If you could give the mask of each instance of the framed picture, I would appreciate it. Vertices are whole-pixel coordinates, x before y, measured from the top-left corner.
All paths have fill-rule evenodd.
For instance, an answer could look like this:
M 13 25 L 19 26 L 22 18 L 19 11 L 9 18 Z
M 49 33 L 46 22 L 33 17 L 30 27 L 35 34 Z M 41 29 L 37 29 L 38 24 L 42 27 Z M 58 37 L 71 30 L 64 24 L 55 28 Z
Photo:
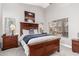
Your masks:
M 5 17 L 5 21 L 4 25 L 5 23 L 4 30 L 5 28 L 5 32 L 7 35 L 11 35 L 11 32 L 10 25 L 13 24 L 16 26 L 16 23 L 15 18 L 13 18 Z
M 63 18 L 61 19 L 55 20 L 51 22 L 51 28 L 49 25 L 49 29 L 50 33 L 52 33 L 54 35 L 60 35 L 66 37 L 68 37 L 68 18 Z
M 24 11 L 25 17 L 25 21 L 29 23 L 34 23 L 35 21 L 35 13 L 26 11 Z

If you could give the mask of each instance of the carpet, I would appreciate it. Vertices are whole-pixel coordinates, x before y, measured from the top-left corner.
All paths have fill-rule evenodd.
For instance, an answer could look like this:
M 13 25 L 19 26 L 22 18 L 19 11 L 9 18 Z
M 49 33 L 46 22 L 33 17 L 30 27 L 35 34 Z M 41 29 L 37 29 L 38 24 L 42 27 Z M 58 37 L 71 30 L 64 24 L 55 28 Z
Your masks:
M 4 50 L 5 51 L 0 51 L 0 56 L 25 56 L 25 55 L 24 51 L 22 47 L 17 47 L 19 48 L 15 48 Z M 72 49 L 70 48 L 64 47 L 66 46 L 61 46 L 60 48 L 60 52 L 54 52 L 56 53 L 49 55 L 52 56 L 79 56 L 79 54 L 77 53 L 72 52 Z

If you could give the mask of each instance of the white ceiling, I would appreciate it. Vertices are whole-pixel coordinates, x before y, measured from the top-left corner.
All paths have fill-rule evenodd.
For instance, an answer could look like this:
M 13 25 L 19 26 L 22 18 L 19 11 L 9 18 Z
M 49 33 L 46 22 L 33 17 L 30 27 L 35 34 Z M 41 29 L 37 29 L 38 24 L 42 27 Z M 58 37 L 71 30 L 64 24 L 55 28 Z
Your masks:
M 39 6 L 45 8 L 49 6 L 49 3 L 30 3 L 28 4 Z

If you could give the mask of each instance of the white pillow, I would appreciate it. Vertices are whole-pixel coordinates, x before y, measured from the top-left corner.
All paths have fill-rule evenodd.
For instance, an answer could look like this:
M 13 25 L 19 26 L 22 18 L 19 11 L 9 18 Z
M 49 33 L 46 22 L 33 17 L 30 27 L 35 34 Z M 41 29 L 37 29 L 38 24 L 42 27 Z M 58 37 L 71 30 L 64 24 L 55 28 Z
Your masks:
M 29 35 L 29 30 L 24 30 L 23 28 L 23 34 Z
M 34 32 L 34 34 L 39 34 L 37 29 L 35 29 Z

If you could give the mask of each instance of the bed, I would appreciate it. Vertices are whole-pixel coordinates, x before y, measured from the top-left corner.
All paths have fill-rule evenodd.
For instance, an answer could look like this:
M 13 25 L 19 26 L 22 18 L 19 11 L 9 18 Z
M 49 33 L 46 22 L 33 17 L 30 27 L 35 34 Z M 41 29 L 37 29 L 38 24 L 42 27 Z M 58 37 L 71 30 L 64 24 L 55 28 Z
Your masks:
M 38 24 L 35 24 L 35 23 L 24 23 L 24 22 L 22 22 L 20 23 L 20 32 L 22 33 L 20 35 L 22 36 L 19 38 L 19 40 L 21 44 L 24 49 L 25 53 L 27 56 L 46 56 L 56 52 L 56 51 L 59 52 L 60 51 L 60 37 L 57 37 L 57 36 L 48 35 L 44 33 L 44 34 L 38 34 L 38 35 L 37 34 L 34 34 L 34 35 L 27 35 L 27 34 L 23 34 L 23 31 L 22 31 L 24 28 L 25 30 L 29 30 L 29 29 L 38 29 Z M 26 38 L 30 38 L 30 40 L 27 41 L 25 41 L 26 39 L 24 40 L 24 37 L 26 37 Z M 36 35 L 36 36 L 35 36 Z M 29 37 L 28 36 L 29 36 Z M 26 43 L 27 42 L 27 43 Z

